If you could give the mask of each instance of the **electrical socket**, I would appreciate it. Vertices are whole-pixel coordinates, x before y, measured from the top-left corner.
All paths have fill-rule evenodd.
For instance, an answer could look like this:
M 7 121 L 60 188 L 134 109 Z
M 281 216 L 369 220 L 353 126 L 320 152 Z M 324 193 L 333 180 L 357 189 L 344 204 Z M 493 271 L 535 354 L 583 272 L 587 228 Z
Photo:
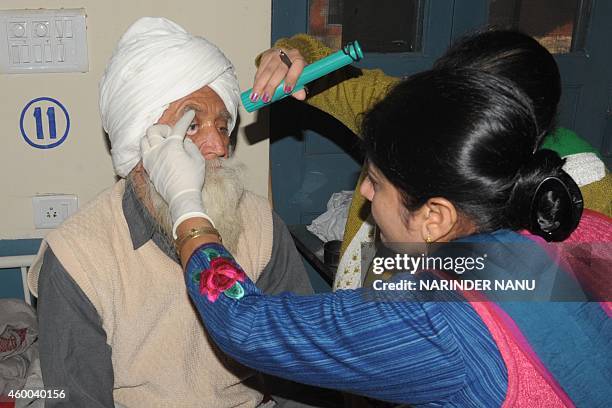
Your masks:
M 77 211 L 78 207 L 78 199 L 76 195 L 60 194 L 33 196 L 32 201 L 34 221 L 35 228 L 40 229 L 50 229 L 58 227 L 64 220 Z

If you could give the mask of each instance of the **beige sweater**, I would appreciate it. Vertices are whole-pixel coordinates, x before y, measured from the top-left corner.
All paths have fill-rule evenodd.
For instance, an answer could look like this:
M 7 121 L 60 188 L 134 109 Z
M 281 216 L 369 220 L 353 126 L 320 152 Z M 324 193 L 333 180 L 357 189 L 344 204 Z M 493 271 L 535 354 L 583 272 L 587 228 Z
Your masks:
M 256 374 L 222 354 L 207 336 L 196 312 L 192 307 L 186 290 L 181 267 L 169 258 L 151 241 L 134 251 L 122 206 L 124 182 L 120 181 L 46 237 L 28 277 L 29 288 L 36 295 L 42 255 L 49 244 L 57 258 L 93 304 L 102 320 L 108 343 L 112 349 L 112 360 L 115 379 L 114 400 L 128 407 L 255 407 L 261 402 L 263 395 L 241 383 Z M 251 193 L 245 193 L 239 207 L 239 215 L 244 219 L 245 230 L 238 243 L 236 258 L 251 279 L 256 280 L 270 259 L 272 247 L 272 217 L 270 208 L 266 200 Z

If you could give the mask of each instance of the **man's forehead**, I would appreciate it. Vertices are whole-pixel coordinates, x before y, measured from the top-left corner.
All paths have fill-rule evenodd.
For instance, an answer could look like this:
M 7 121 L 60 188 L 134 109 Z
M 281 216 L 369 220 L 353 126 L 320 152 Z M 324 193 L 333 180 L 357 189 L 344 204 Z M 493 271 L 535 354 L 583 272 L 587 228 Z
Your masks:
M 221 98 L 213 89 L 208 86 L 205 86 L 191 93 L 175 102 L 187 103 L 186 102 L 196 101 L 204 103 L 219 103 L 224 104 Z
M 183 110 L 188 109 L 192 109 L 197 112 L 208 112 L 211 108 L 219 112 L 219 114 L 229 119 L 232 117 L 221 98 L 213 89 L 208 86 L 204 86 L 196 91 L 172 103 L 171 106 L 181 107 Z

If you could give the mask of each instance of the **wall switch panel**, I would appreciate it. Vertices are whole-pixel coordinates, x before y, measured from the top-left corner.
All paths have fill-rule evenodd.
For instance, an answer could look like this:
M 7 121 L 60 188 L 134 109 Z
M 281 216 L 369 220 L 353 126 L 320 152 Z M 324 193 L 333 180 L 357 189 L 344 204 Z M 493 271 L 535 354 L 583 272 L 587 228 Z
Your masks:
M 0 10 L 0 73 L 46 73 L 69 72 L 87 72 L 89 68 L 86 29 L 86 15 L 84 9 L 38 9 L 34 10 Z

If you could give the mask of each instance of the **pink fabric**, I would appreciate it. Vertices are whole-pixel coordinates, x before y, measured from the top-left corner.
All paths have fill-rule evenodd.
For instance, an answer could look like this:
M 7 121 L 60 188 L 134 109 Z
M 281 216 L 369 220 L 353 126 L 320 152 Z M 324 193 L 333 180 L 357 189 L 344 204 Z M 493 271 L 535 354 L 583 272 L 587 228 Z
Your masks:
M 591 210 L 585 209 L 578 226 L 565 242 L 570 243 L 590 243 L 594 255 L 602 261 L 600 270 L 601 274 L 592 277 L 593 285 L 597 287 L 599 291 L 599 298 L 605 300 L 599 304 L 609 317 L 612 317 L 612 301 L 606 301 L 612 298 L 612 280 L 609 275 L 612 271 L 609 266 L 612 265 L 612 254 L 610 251 L 610 246 L 612 242 L 612 219 L 603 214 Z
M 565 392 L 542 363 L 514 322 L 501 308 L 493 303 L 484 301 L 479 295 L 472 292 L 464 294 L 488 328 L 499 349 L 508 371 L 508 390 L 503 406 L 515 408 L 562 407 L 573 407 L 574 405 Z M 569 266 L 566 270 L 570 271 L 583 284 L 595 289 L 602 298 L 610 298 L 610 272 L 609 263 L 611 256 L 609 247 L 612 242 L 612 219 L 604 215 L 591 210 L 584 210 L 578 227 L 564 242 L 557 252 L 553 246 L 547 246 L 552 252 L 552 256 Z M 579 248 L 579 244 L 583 244 L 595 261 L 586 268 L 579 264 L 562 249 L 564 244 L 575 244 L 572 249 Z M 612 316 L 612 302 L 600 302 L 603 309 L 607 312 L 608 316 Z M 546 241 L 525 231 L 520 233 L 543 245 Z M 605 281 L 609 287 L 602 285 Z
M 612 317 L 612 281 L 611 277 L 612 271 L 612 254 L 610 250 L 612 243 L 612 219 L 603 214 L 591 210 L 585 209 L 576 230 L 564 241 L 556 246 L 550 245 L 544 246 L 552 259 L 558 259 L 560 263 L 565 264 L 564 270 L 569 271 L 594 298 L 600 300 L 600 305 L 609 317 Z M 546 244 L 545 240 L 526 231 L 520 231 L 521 234 L 541 244 Z M 587 254 L 586 258 L 580 259 L 580 252 Z M 582 262 L 587 258 L 590 262 Z
M 504 311 L 491 302 L 472 301 L 471 305 L 486 325 L 499 349 L 506 366 L 508 374 L 508 385 L 507 392 L 503 407 L 521 408 L 558 407 L 573 407 L 574 405 L 560 386 L 539 360 L 518 329 Z M 504 314 L 509 321 L 505 321 Z
M 610 218 L 605 215 L 592 210 L 584 209 L 581 219 L 577 228 L 564 242 L 571 243 L 608 243 L 612 242 L 612 218 Z
M 462 291 L 463 294 L 488 328 L 505 362 L 508 374 L 508 387 L 503 407 L 522 408 L 574 407 L 574 404 L 556 380 L 543 364 L 513 320 L 495 303 L 487 301 L 481 293 Z M 609 266 L 612 262 L 608 262 L 612 256 L 608 251 L 612 238 L 612 219 L 591 210 L 585 210 L 578 226 L 568 239 L 558 246 L 546 245 L 544 247 L 551 257 L 567 267 L 563 268 L 577 278 L 582 284 L 594 286 L 601 296 L 609 295 L 610 276 Z M 575 261 L 581 247 L 588 251 L 588 265 Z M 542 245 L 546 244 L 545 240 L 526 231 L 520 231 L 522 235 L 526 236 Z M 612 317 L 612 302 L 600 302 L 605 311 Z M 601 282 L 607 282 L 608 288 L 604 286 Z
M 610 218 L 605 215 L 589 209 L 585 209 L 577 227 L 567 239 L 563 243 L 608 243 L 612 242 L 612 218 Z M 523 229 L 520 234 L 531 238 L 538 242 L 546 242 L 543 238 L 534 235 Z

